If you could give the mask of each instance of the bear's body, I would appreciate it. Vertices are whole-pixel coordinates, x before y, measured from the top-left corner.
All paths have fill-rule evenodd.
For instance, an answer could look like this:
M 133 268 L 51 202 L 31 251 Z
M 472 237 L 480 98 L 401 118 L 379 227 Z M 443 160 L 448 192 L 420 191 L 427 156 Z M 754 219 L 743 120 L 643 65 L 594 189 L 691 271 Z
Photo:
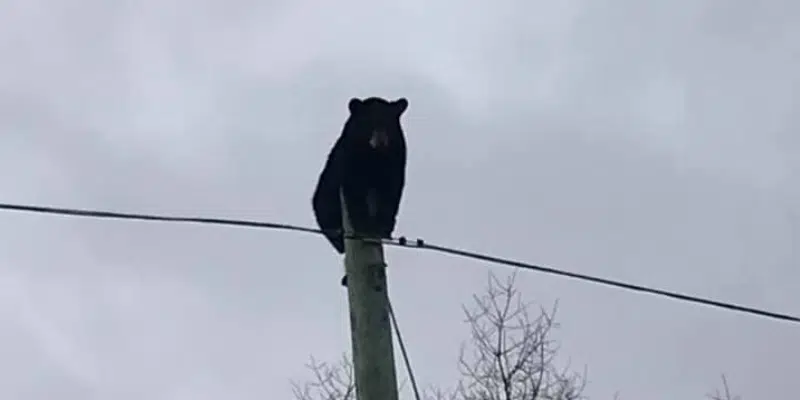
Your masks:
M 363 100 L 352 98 L 348 106 L 350 115 L 340 136 L 332 148 L 318 181 L 312 200 L 314 214 L 321 230 L 339 254 L 344 254 L 340 190 L 343 192 L 351 225 L 356 234 L 389 238 L 394 229 L 404 186 L 407 154 L 405 138 L 400 119 L 409 104 L 404 97 L 391 102 L 381 98 L 371 97 Z

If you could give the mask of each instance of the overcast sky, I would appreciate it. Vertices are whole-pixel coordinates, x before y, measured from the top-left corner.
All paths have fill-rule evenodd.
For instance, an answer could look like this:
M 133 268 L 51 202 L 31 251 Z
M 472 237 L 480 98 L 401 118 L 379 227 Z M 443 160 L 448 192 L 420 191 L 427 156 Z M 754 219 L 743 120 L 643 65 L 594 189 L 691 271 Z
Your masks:
M 411 105 L 403 118 L 409 146 L 408 181 L 396 233 L 433 242 L 795 314 L 800 313 L 800 102 L 800 3 L 789 0 L 559 1 L 404 1 L 394 6 L 363 1 L 0 0 L 0 201 L 143 212 L 259 219 L 313 226 L 310 197 L 327 152 L 341 130 L 350 96 L 408 97 Z M 0 399 L 288 399 L 291 379 L 304 379 L 309 356 L 333 362 L 350 346 L 345 289 L 339 286 L 342 262 L 323 238 L 307 234 L 212 227 L 78 219 L 4 212 L 0 214 Z M 517 279 L 526 297 L 548 307 L 558 298 L 562 361 L 589 368 L 588 396 L 607 400 L 618 390 L 624 399 L 699 399 L 718 385 L 723 372 L 744 400 L 794 398 L 800 363 L 800 326 L 524 271 Z M 459 341 L 469 337 L 459 306 L 484 287 L 488 270 L 507 275 L 507 268 L 423 251 L 388 249 L 390 292 L 421 384 L 453 384 Z

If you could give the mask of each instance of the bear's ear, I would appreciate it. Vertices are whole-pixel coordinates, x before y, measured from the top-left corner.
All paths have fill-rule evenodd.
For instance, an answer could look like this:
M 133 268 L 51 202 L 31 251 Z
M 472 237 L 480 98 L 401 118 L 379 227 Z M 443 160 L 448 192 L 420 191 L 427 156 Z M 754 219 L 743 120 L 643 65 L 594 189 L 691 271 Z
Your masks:
M 357 112 L 360 107 L 363 103 L 360 99 L 356 98 L 351 98 L 348 104 L 348 108 L 351 114 L 353 114 Z
M 402 115 L 406 110 L 407 109 L 409 104 L 407 99 L 403 97 L 402 97 L 390 103 L 394 106 L 394 107 L 398 115 Z

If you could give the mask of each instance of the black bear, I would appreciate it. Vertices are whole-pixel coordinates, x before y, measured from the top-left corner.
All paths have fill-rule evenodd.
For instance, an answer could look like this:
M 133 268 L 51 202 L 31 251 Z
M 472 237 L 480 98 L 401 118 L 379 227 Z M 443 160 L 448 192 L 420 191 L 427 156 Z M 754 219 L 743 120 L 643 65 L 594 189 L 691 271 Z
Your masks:
M 375 96 L 363 100 L 356 98 L 350 100 L 348 106 L 350 114 L 339 137 L 331 150 L 318 181 L 312 200 L 313 209 L 319 227 L 338 253 L 344 254 L 340 189 L 343 193 L 350 222 L 356 234 L 389 238 L 394 229 L 404 186 L 407 155 L 406 141 L 400 120 L 408 105 L 408 100 L 403 97 L 391 102 Z M 346 287 L 346 275 L 341 281 Z

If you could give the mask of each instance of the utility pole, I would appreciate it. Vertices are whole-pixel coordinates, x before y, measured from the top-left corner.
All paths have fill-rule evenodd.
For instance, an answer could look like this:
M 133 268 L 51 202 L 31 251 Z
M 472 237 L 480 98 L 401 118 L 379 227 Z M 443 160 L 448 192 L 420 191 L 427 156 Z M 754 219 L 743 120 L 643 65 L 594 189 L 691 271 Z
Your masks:
M 392 332 L 389 318 L 387 284 L 383 248 L 380 241 L 367 241 L 348 238 L 354 234 L 347 211 L 344 196 L 340 192 L 345 239 L 345 272 L 347 276 L 347 283 L 352 343 L 352 352 L 357 400 L 398 400 L 398 391 L 393 350 Z

